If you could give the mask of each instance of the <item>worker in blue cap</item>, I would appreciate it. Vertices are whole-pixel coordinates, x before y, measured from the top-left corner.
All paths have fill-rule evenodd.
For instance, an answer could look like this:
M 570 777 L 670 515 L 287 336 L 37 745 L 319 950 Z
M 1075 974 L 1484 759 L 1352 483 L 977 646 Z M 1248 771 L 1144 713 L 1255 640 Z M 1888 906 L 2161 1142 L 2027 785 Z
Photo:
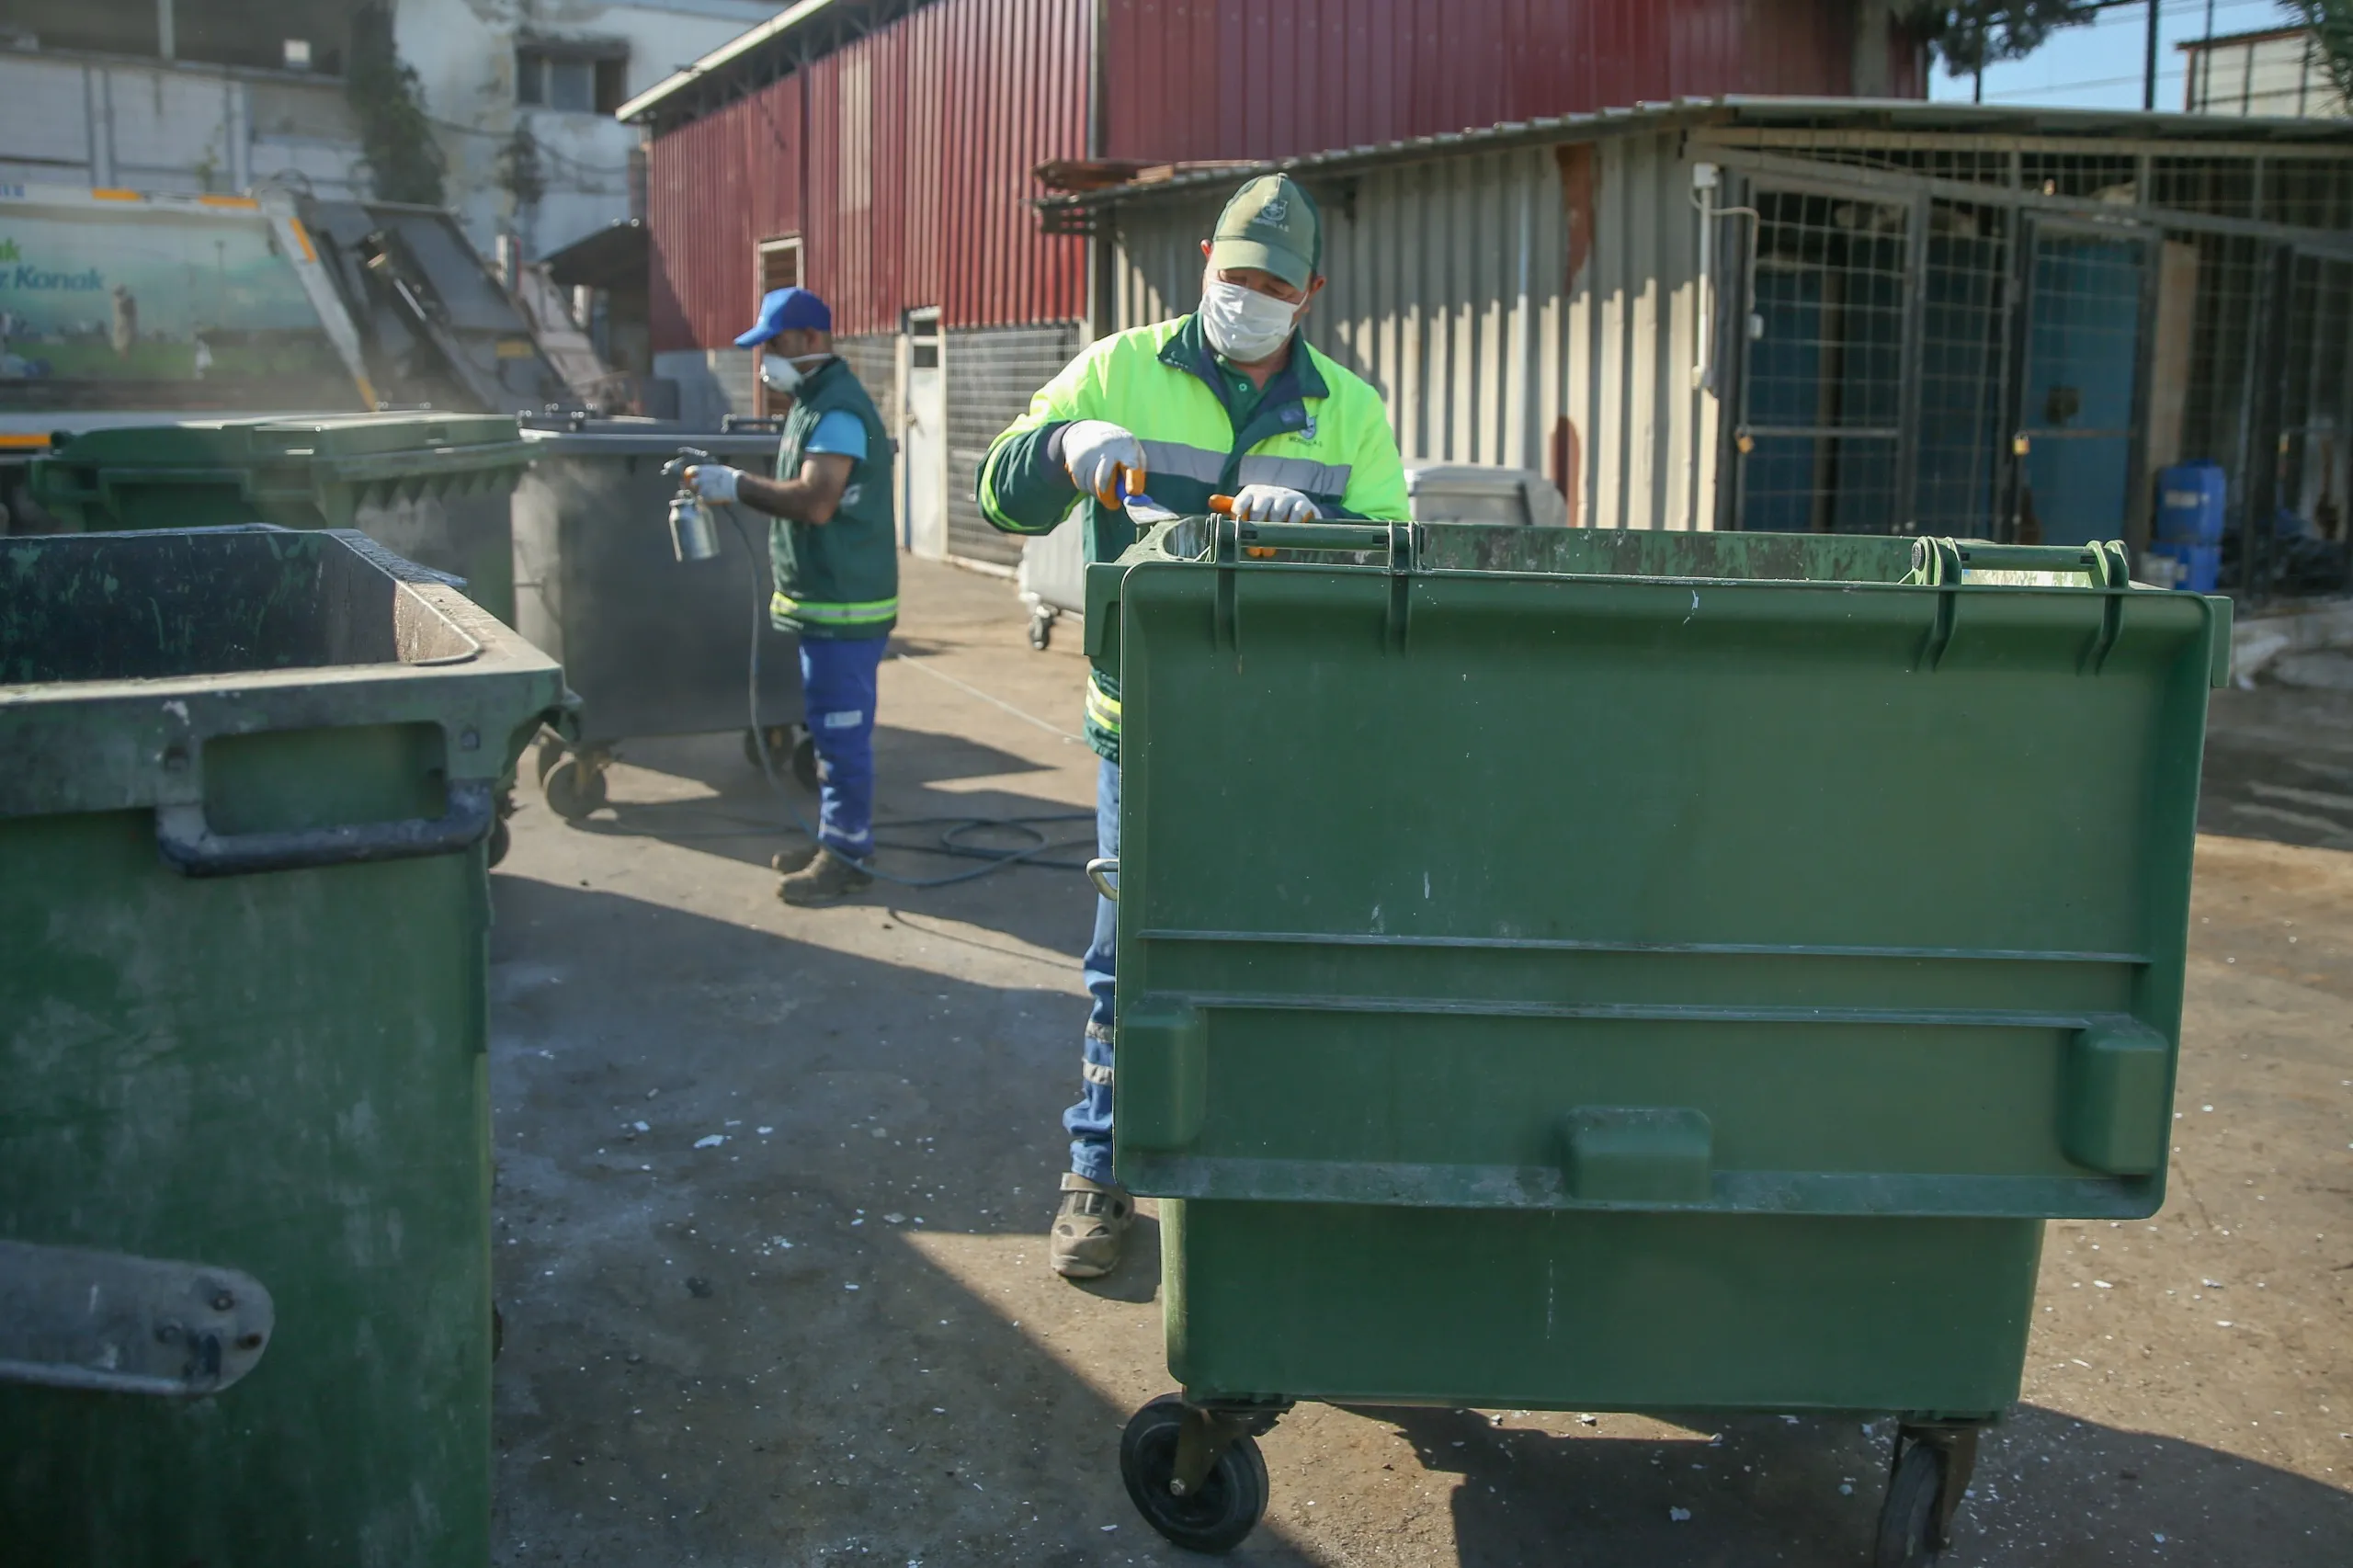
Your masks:
M 781 900 L 799 906 L 833 903 L 871 885 L 873 767 L 872 748 L 879 665 L 895 620 L 898 597 L 892 444 L 870 398 L 847 364 L 832 352 L 831 311 L 815 293 L 797 286 L 767 292 L 756 324 L 734 341 L 760 351 L 760 377 L 771 391 L 791 398 L 772 479 L 711 462 L 687 469 L 686 482 L 706 501 L 739 504 L 771 517 L 772 623 L 798 636 L 807 722 L 818 757 L 821 796 L 817 840 L 776 855 Z

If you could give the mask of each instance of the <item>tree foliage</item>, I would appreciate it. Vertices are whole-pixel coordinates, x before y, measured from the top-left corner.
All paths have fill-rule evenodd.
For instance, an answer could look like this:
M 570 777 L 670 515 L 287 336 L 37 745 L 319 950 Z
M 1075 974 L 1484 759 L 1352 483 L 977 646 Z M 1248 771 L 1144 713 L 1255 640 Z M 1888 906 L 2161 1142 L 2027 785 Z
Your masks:
M 2353 0 L 2287 0 L 2288 6 L 2298 14 L 2315 37 L 2322 65 L 2343 102 L 2353 107 Z
M 363 153 L 379 199 L 438 206 L 444 203 L 445 158 L 424 111 L 420 84 L 415 71 L 399 59 L 394 43 L 390 6 L 369 4 L 355 15 L 346 84 L 347 97 L 358 126 Z
M 1925 40 L 1952 76 L 1967 76 L 1992 63 L 2023 57 L 2040 46 L 2054 30 L 2093 22 L 2100 6 L 2097 0 L 1963 0 L 1957 4 L 1925 4 L 1918 0 L 1896 0 L 1896 16 L 1905 29 Z

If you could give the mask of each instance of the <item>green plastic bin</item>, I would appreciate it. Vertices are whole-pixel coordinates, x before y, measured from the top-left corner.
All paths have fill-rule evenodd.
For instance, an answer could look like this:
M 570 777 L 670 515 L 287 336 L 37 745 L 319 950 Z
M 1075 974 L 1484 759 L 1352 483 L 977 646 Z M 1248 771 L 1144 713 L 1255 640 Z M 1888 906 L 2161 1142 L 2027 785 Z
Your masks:
M 0 1507 L 10 1562 L 51 1564 L 392 1564 L 481 1568 L 490 1555 L 490 1174 L 485 1063 L 488 899 L 483 844 L 494 823 L 493 781 L 563 697 L 557 666 L 460 595 L 354 533 L 254 528 L 0 539 Z
M 1241 1540 L 1266 1500 L 1252 1437 L 1298 1399 L 1584 1410 L 1896 1412 L 1902 1418 L 1880 1561 L 1932 1552 L 1968 1476 L 1976 1431 L 2016 1400 L 2045 1218 L 2141 1218 L 2163 1201 L 2206 697 L 2227 676 L 2229 602 L 2131 585 L 2121 547 L 2009 548 L 1946 540 L 1397 525 L 1256 526 L 1196 518 L 1163 527 L 1089 576 L 1089 653 L 1118 676 L 1123 706 L 1116 1166 L 1123 1183 L 1162 1202 L 1167 1358 L 1185 1392 L 1139 1412 L 1121 1450 L 1131 1494 L 1171 1540 L 1216 1551 Z
M 211 527 L 260 521 L 293 528 L 356 528 L 407 560 L 464 579 L 469 596 L 509 625 L 515 618 L 509 496 L 532 456 L 513 416 L 423 412 L 336 415 L 288 418 L 201 421 L 87 431 L 66 437 L 31 468 L 33 496 L 66 527 L 87 530 Z

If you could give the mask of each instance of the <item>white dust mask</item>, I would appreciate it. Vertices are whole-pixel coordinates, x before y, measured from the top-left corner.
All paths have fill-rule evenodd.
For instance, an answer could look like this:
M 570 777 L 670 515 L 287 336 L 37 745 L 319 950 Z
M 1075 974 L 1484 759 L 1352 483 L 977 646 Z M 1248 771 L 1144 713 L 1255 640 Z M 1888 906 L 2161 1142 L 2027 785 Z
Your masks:
M 1248 364 L 1266 359 L 1281 347 L 1295 327 L 1300 305 L 1271 298 L 1238 284 L 1212 279 L 1206 280 L 1199 313 L 1205 334 L 1212 347 L 1233 362 Z
M 762 356 L 761 373 L 763 381 L 772 391 L 788 395 L 795 394 L 808 374 L 800 360 L 808 360 L 812 369 L 829 356 L 821 354 L 800 357 L 796 359 L 770 354 Z

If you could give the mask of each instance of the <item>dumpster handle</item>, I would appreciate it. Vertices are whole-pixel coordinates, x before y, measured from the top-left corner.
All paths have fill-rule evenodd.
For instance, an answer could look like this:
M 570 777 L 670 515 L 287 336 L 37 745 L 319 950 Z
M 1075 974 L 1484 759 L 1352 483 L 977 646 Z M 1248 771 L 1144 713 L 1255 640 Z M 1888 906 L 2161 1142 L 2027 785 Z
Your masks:
M 215 835 L 206 822 L 200 802 L 156 807 L 158 848 L 166 863 L 188 877 L 217 877 L 362 863 L 447 854 L 470 847 L 488 835 L 496 814 L 493 781 L 485 779 L 460 779 L 449 782 L 447 810 L 439 819 L 415 818 L 321 828 Z
M 1120 896 L 1117 883 L 1108 879 L 1118 876 L 1120 862 L 1117 857 L 1090 858 L 1085 869 L 1087 877 L 1104 899 L 1116 903 Z

